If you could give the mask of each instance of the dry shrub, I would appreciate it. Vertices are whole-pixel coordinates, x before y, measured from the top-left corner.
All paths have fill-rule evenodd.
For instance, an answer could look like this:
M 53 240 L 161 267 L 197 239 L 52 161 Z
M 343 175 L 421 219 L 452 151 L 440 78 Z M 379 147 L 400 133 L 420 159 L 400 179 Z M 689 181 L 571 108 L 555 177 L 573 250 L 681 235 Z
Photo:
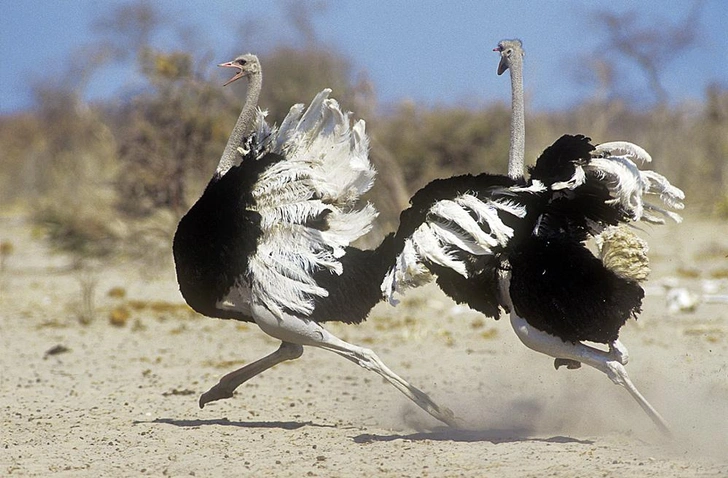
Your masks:
M 37 192 L 31 198 L 37 220 L 45 225 L 52 241 L 64 249 L 86 255 L 106 255 L 111 253 L 120 228 L 115 212 L 116 194 L 114 184 L 118 167 L 115 138 L 99 112 L 79 102 L 74 95 L 56 91 L 50 91 L 40 94 L 47 97 L 41 112 L 40 130 L 43 134 L 37 148 L 29 157 L 33 171 L 43 171 L 37 176 L 33 190 Z
M 229 132 L 225 125 L 229 117 L 221 87 L 214 87 L 201 76 L 191 71 L 191 56 L 177 52 L 166 54 L 146 50 L 142 63 L 150 84 L 150 89 L 136 97 L 116 114 L 114 120 L 119 147 L 118 152 L 120 169 L 116 182 L 119 197 L 118 210 L 131 217 L 136 218 L 151 216 L 158 209 L 167 208 L 181 215 L 204 185 L 198 178 L 209 179 L 217 154 L 224 146 Z M 194 193 L 188 193 L 187 184 L 193 185 Z
M 41 153 L 40 148 L 44 142 L 40 118 L 35 114 L 26 112 L 24 113 L 5 116 L 0 116 L 0 202 L 6 208 L 11 204 L 21 201 L 26 201 L 36 193 L 36 186 L 44 172 L 30 166 L 39 160 Z
M 470 110 L 463 108 L 441 108 L 427 109 L 408 102 L 400 105 L 394 114 L 377 121 L 373 131 L 384 146 L 397 160 L 404 173 L 409 189 L 413 192 L 435 178 L 467 173 L 477 173 L 485 171 L 505 171 L 508 154 L 510 119 L 510 109 L 500 104 L 484 110 Z

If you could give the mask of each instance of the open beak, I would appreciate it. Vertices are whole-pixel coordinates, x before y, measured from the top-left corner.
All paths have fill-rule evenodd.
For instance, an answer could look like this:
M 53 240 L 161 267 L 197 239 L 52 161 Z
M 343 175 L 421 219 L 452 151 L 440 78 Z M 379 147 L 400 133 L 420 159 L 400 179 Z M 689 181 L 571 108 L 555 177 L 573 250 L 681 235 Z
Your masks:
M 235 75 L 226 82 L 225 82 L 223 86 L 227 86 L 229 84 L 245 76 L 242 68 L 238 65 L 231 61 L 224 63 L 218 64 L 219 67 L 235 68 L 239 70 Z

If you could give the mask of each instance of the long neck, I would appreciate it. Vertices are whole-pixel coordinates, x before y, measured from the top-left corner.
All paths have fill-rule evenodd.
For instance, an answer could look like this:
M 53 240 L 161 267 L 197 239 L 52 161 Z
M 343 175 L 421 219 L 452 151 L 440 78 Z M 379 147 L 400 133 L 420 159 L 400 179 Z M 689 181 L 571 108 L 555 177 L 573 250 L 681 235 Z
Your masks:
M 518 178 L 523 177 L 524 173 L 525 139 L 525 115 L 524 111 L 523 72 L 523 62 L 522 58 L 514 58 L 512 63 L 509 68 L 510 72 L 512 95 L 512 111 L 510 137 L 510 145 L 508 171 L 508 176 L 512 178 Z
M 262 75 L 260 72 L 250 76 L 246 95 L 243 107 L 237 121 L 229 138 L 216 171 L 219 176 L 223 175 L 231 168 L 238 163 L 236 160 L 238 156 L 237 148 L 242 145 L 244 139 L 255 117 L 256 109 L 262 86 Z

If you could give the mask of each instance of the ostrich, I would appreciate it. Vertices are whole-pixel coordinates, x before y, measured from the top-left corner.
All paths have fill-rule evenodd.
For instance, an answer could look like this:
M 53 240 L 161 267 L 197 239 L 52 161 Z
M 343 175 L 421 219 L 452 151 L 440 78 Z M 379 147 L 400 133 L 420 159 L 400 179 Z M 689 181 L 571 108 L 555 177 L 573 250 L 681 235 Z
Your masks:
M 609 269 L 585 247 L 585 241 L 612 226 L 638 221 L 658 223 L 668 217 L 679 221 L 679 216 L 668 209 L 682 209 L 683 194 L 659 174 L 638 169 L 633 160 L 650 161 L 649 155 L 634 144 L 619 142 L 593 146 L 585 136 L 564 135 L 542 153 L 526 180 L 523 176 L 522 52 L 520 41 L 502 41 L 496 50 L 502 53 L 498 73 L 511 69 L 514 94 L 514 115 L 508 176 L 486 174 L 457 176 L 433 181 L 414 195 L 409 209 L 403 212 L 397 240 L 405 244 L 382 284 L 383 291 L 394 303 L 396 294 L 436 277 L 438 285 L 451 298 L 496 319 L 502 309 L 509 313 L 515 333 L 527 347 L 556 358 L 555 365 L 576 368 L 583 362 L 605 373 L 615 383 L 624 386 L 662 431 L 669 433 L 667 423 L 634 386 L 626 372 L 627 350 L 617 338 L 620 327 L 640 310 L 643 291 L 636 279 L 621 271 Z M 607 344 L 609 352 L 583 344 L 582 340 Z M 666 207 L 658 207 L 645 199 L 656 194 Z
M 590 189 L 610 192 L 604 204 L 620 205 L 616 223 L 626 224 L 637 221 L 664 223 L 663 219 L 649 212 L 655 211 L 678 222 L 682 219 L 676 214 L 642 201 L 642 194 L 658 194 L 668 208 L 682 209 L 683 192 L 669 184 L 666 178 L 652 171 L 640 171 L 634 161 L 651 162 L 651 156 L 637 145 L 625 142 L 612 142 L 590 147 L 589 155 L 582 153 L 582 160 L 589 161 L 581 166 L 575 155 L 569 158 L 566 149 L 558 152 L 562 157 L 550 161 L 542 156 L 534 167 L 529 168 L 531 182 L 540 182 L 553 190 L 566 193 L 556 201 L 573 203 L 560 221 L 554 221 L 554 213 L 545 212 L 538 216 L 537 228 L 532 231 L 530 240 L 519 245 L 510 257 L 511 273 L 504 275 L 501 285 L 506 305 L 511 304 L 511 323 L 519 338 L 530 348 L 554 357 L 556 367 L 578 368 L 583 362 L 607 374 L 614 383 L 624 386 L 662 431 L 669 434 L 668 424 L 640 393 L 631 381 L 624 367 L 628 360 L 628 351 L 618 339 L 619 330 L 630 315 L 636 317 L 641 310 L 641 303 L 644 293 L 638 282 L 646 278 L 646 255 L 640 263 L 641 272 L 636 275 L 619 268 L 611 267 L 604 254 L 606 247 L 600 247 L 604 263 L 595 262 L 583 245 L 587 237 L 595 237 L 600 244 L 613 235 L 614 221 L 588 221 L 575 230 L 564 225 L 572 221 L 586 219 L 604 205 L 580 199 Z M 522 174 L 523 164 L 517 160 L 523 157 L 524 143 L 517 140 L 525 137 L 525 123 L 523 119 L 523 50 L 521 40 L 502 40 L 494 50 L 500 53 L 498 75 L 510 70 L 512 91 L 511 155 Z M 647 248 L 645 243 L 637 244 L 633 241 L 624 253 L 634 255 L 644 254 Z M 582 254 L 583 260 L 571 260 L 568 268 L 563 266 L 565 258 L 572 257 L 568 250 Z M 608 353 L 582 343 L 588 341 L 608 344 Z M 571 243 L 560 253 L 554 242 Z M 556 328 L 554 318 L 562 316 L 562 325 Z M 605 302 L 615 304 L 614 309 L 602 307 Z M 526 277 L 534 273 L 542 275 Z
M 255 109 L 263 78 L 257 57 L 247 54 L 219 66 L 239 69 L 227 84 L 244 77 L 250 81 L 245 103 L 215 172 L 202 195 L 180 221 L 172 243 L 177 277 L 182 296 L 195 311 L 210 317 L 255 322 L 263 332 L 282 341 L 278 350 L 223 377 L 198 400 L 201 408 L 209 402 L 231 397 L 235 389 L 246 381 L 281 362 L 301 357 L 305 345 L 329 350 L 383 377 L 429 414 L 452 427 L 456 425 L 454 415 L 389 369 L 373 351 L 345 342 L 322 327 L 323 322 L 361 323 L 382 296 L 379 286 L 396 253 L 392 236 L 386 239 L 376 250 L 366 251 L 350 247 L 351 242 L 368 232 L 377 213 L 371 204 L 356 208 L 357 199 L 371 187 L 375 172 L 368 160 L 368 139 L 362 119 L 351 127 L 348 114 L 342 112 L 327 88 L 318 94 L 307 108 L 295 104 L 278 128 L 267 125 L 264 112 Z

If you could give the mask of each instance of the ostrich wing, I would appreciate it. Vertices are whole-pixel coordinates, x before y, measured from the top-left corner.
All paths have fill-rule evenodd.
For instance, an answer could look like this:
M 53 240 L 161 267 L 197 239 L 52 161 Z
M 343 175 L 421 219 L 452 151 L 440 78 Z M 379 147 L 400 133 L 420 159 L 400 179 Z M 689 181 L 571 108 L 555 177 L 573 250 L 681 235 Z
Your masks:
M 349 244 L 369 231 L 377 213 L 371 203 L 357 209 L 357 200 L 372 186 L 375 172 L 368 159 L 368 141 L 363 120 L 350 125 L 349 115 L 341 112 L 337 101 L 327 98 L 331 90 L 325 89 L 315 97 L 307 109 L 298 104 L 292 108 L 279 129 L 271 128 L 265 123 L 264 113 L 259 112 L 256 131 L 256 142 L 251 153 L 257 158 L 263 153 L 279 155 L 281 160 L 273 163 L 262 172 L 252 189 L 253 208 L 260 216 L 260 234 L 256 250 L 249 260 L 248 275 L 253 278 L 252 291 L 275 315 L 285 312 L 309 315 L 313 310 L 314 296 L 325 297 L 328 291 L 316 284 L 313 275 L 316 270 L 326 269 L 341 275 L 342 267 L 340 260 Z
M 628 142 L 615 142 L 598 145 L 593 153 L 593 158 L 586 167 L 586 174 L 596 180 L 602 181 L 609 190 L 614 202 L 627 210 L 634 221 L 642 221 L 661 224 L 665 222 L 664 217 L 669 218 L 677 222 L 681 222 L 681 216 L 672 210 L 679 210 L 683 209 L 684 192 L 674 186 L 663 176 L 653 171 L 647 170 L 643 171 L 638 168 L 634 161 L 651 162 L 651 157 L 640 147 Z M 657 205 L 650 201 L 654 196 L 658 196 L 662 206 Z
M 637 221 L 664 223 L 663 217 L 668 217 L 678 222 L 682 219 L 673 211 L 683 209 L 684 192 L 670 184 L 665 177 L 652 171 L 641 171 L 635 161 L 651 162 L 650 155 L 637 145 L 624 142 L 606 143 L 595 147 L 590 143 L 590 139 L 581 135 L 565 135 L 560 138 L 539 157 L 535 166 L 529 169 L 531 183 L 543 183 L 547 190 L 548 200 L 542 203 L 536 222 L 536 235 L 567 235 L 580 240 L 599 234 L 608 226 Z M 663 202 L 661 207 L 647 200 L 656 196 Z
M 411 201 L 412 206 L 402 213 L 396 239 L 400 252 L 382 283 L 382 292 L 392 303 L 396 303 L 395 294 L 427 282 L 437 275 L 439 285 L 456 300 L 467 300 L 460 295 L 467 289 L 488 297 L 480 310 L 489 315 L 496 315 L 498 306 L 495 297 L 497 291 L 496 270 L 501 259 L 499 255 L 504 252 L 526 214 L 526 198 L 529 194 L 518 181 L 502 176 L 482 174 L 477 176 L 466 175 L 433 181 L 415 194 Z M 463 281 L 478 281 L 478 285 L 465 288 L 461 287 Z M 483 293 L 483 287 L 488 288 L 492 293 Z

